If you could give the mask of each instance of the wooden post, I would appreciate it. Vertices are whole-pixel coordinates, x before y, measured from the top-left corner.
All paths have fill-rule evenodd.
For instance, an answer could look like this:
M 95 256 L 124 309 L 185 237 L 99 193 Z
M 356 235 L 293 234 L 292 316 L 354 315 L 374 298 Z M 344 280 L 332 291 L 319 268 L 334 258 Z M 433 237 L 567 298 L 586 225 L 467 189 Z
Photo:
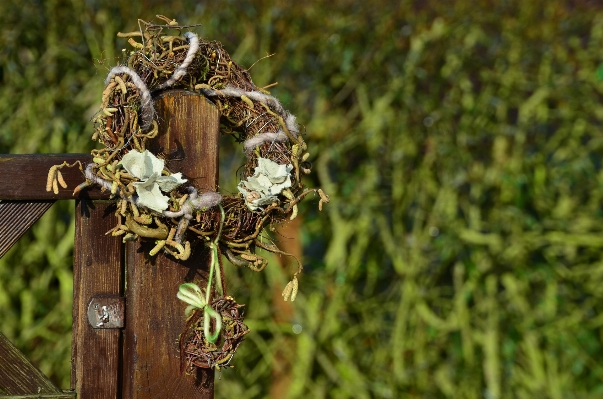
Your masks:
M 74 288 L 71 386 L 77 393 L 79 398 L 104 399 L 120 399 L 120 387 L 121 329 L 98 329 L 91 326 L 86 315 L 88 306 L 92 298 L 104 296 L 118 296 L 123 294 L 123 245 L 120 238 L 104 234 L 115 226 L 115 202 L 82 200 L 76 205 L 76 230 L 74 246 Z
M 208 252 L 203 246 L 197 246 L 188 261 L 182 263 L 160 253 L 154 259 L 147 256 L 154 243 L 131 242 L 126 247 L 126 326 L 124 339 L 123 396 L 128 399 L 213 398 L 213 371 L 203 371 L 194 376 L 180 373 L 180 365 L 178 340 L 185 323 L 184 310 L 187 305 L 176 298 L 180 283 L 207 278 Z M 182 91 L 169 91 L 154 99 L 159 123 L 159 137 L 149 147 L 152 152 L 165 154 L 168 168 L 174 172 L 181 172 L 198 190 L 216 190 L 218 178 L 219 113 L 217 107 L 202 96 Z

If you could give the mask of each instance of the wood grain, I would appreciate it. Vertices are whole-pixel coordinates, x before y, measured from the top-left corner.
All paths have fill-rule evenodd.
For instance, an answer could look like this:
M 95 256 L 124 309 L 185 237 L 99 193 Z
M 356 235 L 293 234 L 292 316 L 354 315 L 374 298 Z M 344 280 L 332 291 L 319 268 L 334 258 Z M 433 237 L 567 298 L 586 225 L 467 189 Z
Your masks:
M 93 399 L 104 399 L 121 398 L 121 381 L 120 377 L 121 367 L 121 329 L 94 329 L 89 323 L 86 315 L 88 303 L 93 296 L 123 294 L 123 245 L 120 238 L 104 234 L 116 224 L 114 203 L 107 201 L 99 201 L 81 200 L 76 205 L 76 229 L 74 255 L 74 292 L 72 354 L 72 378 L 71 385 L 80 398 Z
M 42 155 L 34 154 L 21 155 L 5 154 L 0 154 L 0 200 L 50 200 L 83 198 L 92 199 L 106 199 L 110 196 L 108 192 L 102 192 L 99 187 L 91 187 L 84 190 L 77 196 L 73 197 L 73 189 L 86 180 L 78 166 L 61 168 L 61 172 L 68 186 L 67 190 L 59 186 L 59 193 L 47 192 L 46 187 L 47 175 L 51 166 L 62 164 L 65 160 L 70 164 L 79 161 L 85 164 L 92 162 L 92 156 L 88 154 L 46 154 Z
M 19 351 L 4 335 L 0 333 L 0 359 L 3 359 L 0 363 L 0 392 L 5 395 L 24 395 L 37 393 L 44 394 L 58 394 L 62 392 Z
M 0 202 L 0 258 L 4 255 L 25 232 L 51 207 L 54 201 L 4 201 Z
M 126 254 L 127 287 L 126 298 L 126 327 L 124 341 L 124 398 L 141 399 L 199 398 L 206 399 L 213 398 L 213 371 L 203 371 L 194 376 L 181 374 L 178 341 L 185 323 L 184 310 L 187 305 L 176 298 L 179 285 L 187 281 L 196 281 L 207 277 L 208 253 L 204 247 L 198 245 L 187 262 L 179 262 L 160 253 L 155 259 L 146 255 L 153 246 L 153 242 L 132 242 L 127 245 Z M 218 166 L 219 113 L 214 105 L 201 96 L 180 91 L 170 91 L 156 99 L 155 106 L 160 123 L 159 128 L 160 135 L 150 147 L 152 151 L 165 153 L 170 171 L 183 173 L 197 188 L 215 190 L 217 186 Z
M 55 394 L 42 394 L 20 395 L 0 396 L 0 398 L 7 399 L 76 399 L 76 393 L 71 391 L 64 392 Z

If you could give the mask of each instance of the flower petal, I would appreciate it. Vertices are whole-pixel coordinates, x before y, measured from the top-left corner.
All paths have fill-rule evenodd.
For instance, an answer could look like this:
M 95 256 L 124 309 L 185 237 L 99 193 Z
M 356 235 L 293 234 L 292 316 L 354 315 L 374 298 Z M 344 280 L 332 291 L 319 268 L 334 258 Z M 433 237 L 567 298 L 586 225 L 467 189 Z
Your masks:
M 165 192 L 169 192 L 176 188 L 183 183 L 187 182 L 187 179 L 182 179 L 182 174 L 179 172 L 168 176 L 162 176 L 158 177 L 156 181 L 160 189 Z
M 255 169 L 254 176 L 259 175 L 264 175 L 274 183 L 282 183 L 289 174 L 292 169 L 292 165 L 281 165 L 269 159 L 260 157 L 258 160 L 258 165 Z
M 278 202 L 278 198 L 275 196 L 265 196 L 246 204 L 251 210 L 255 210 L 261 207 L 265 206 L 270 205 L 274 202 Z
M 265 188 L 258 180 L 256 176 L 252 176 L 247 179 L 247 181 L 243 181 L 241 182 L 245 187 L 251 191 L 254 191 L 263 192 Z
M 157 158 L 156 156 L 147 150 L 146 149 L 144 153 L 151 161 L 152 166 L 150 171 L 149 176 L 154 173 L 157 173 L 160 177 L 165 165 L 165 161 L 162 159 Z
M 154 174 L 148 180 L 141 182 L 137 182 L 133 183 L 138 195 L 138 200 L 137 204 L 153 210 L 157 212 L 161 212 L 168 208 L 168 197 L 162 194 L 158 186 L 155 181 L 158 175 Z
M 147 150 L 141 153 L 136 150 L 132 150 L 123 156 L 121 163 L 128 173 L 141 180 L 146 180 L 156 173 L 160 175 L 163 170 L 165 162 L 155 156 Z
M 268 159 L 259 157 L 258 160 L 258 166 L 255 168 L 254 175 L 239 183 L 238 188 L 239 192 L 243 195 L 246 204 L 249 209 L 254 211 L 265 206 L 279 201 L 277 196 L 285 189 L 292 186 L 290 174 L 294 167 L 290 164 L 282 165 Z
M 275 184 L 270 187 L 270 194 L 273 195 L 277 195 L 281 193 L 284 189 L 291 187 L 292 183 L 291 182 L 290 176 L 287 176 L 286 180 L 283 183 L 279 184 Z
M 125 154 L 120 162 L 129 174 L 135 177 L 140 179 L 142 174 L 142 170 L 144 166 L 144 155 L 136 150 L 132 150 Z

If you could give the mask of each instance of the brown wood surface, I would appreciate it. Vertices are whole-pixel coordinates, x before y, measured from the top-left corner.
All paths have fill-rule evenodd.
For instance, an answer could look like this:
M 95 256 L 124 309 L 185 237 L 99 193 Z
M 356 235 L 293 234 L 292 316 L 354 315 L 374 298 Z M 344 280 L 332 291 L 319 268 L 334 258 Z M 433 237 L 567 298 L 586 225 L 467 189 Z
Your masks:
M 37 393 L 44 394 L 58 394 L 63 393 L 19 351 L 4 335 L 0 333 L 0 364 L 0 396 L 7 395 L 24 395 Z
M 14 395 L 6 396 L 0 395 L 0 398 L 5 399 L 76 399 L 76 393 L 71 391 L 63 391 L 62 393 L 52 394 L 41 394 L 19 395 Z
M 72 377 L 71 386 L 78 393 L 78 397 L 88 399 L 102 399 L 121 398 L 120 364 L 121 360 L 121 329 L 95 329 L 89 323 L 87 317 L 87 306 L 93 296 L 123 294 L 123 246 L 121 238 L 104 234 L 115 225 L 117 220 L 114 215 L 115 204 L 108 201 L 100 201 L 80 200 L 76 207 L 76 229 L 74 255 L 74 292 L 72 354 Z
M 54 201 L 51 200 L 47 201 L 4 201 L 0 202 L 0 259 L 25 232 L 51 207 Z
M 187 306 L 176 297 L 179 285 L 187 281 L 197 280 L 207 276 L 208 251 L 203 247 L 198 245 L 187 262 L 179 262 L 160 253 L 154 259 L 147 256 L 154 242 L 129 242 L 126 251 L 126 274 L 127 284 L 126 325 L 124 341 L 124 366 L 123 397 L 130 399 L 148 399 L 213 398 L 213 371 L 203 371 L 194 376 L 180 373 L 178 340 L 185 323 L 184 310 Z M 162 152 L 168 161 L 168 166 L 173 172 L 180 171 L 198 188 L 215 190 L 217 186 L 218 168 L 219 114 L 217 108 L 204 97 L 180 91 L 170 91 L 155 100 L 160 136 L 151 148 L 155 152 Z
M 61 172 L 68 186 L 67 190 L 59 186 L 59 193 L 46 192 L 46 184 L 48 171 L 52 166 L 61 164 L 66 160 L 70 165 L 79 160 L 85 164 L 92 162 L 92 157 L 88 154 L 30 154 L 24 155 L 0 154 L 0 200 L 49 200 L 82 198 L 97 199 L 105 199 L 109 197 L 108 192 L 101 192 L 100 187 L 92 187 L 82 191 L 79 195 L 73 197 L 73 191 L 79 184 L 84 182 L 85 178 L 78 166 L 61 168 Z

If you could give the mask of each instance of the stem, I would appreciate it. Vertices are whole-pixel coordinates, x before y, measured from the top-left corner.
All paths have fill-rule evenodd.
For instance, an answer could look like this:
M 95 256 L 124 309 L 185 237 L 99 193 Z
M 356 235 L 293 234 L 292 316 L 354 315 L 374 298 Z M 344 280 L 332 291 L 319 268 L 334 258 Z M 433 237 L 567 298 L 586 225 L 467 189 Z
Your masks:
M 217 266 L 218 262 L 218 243 L 220 239 L 225 219 L 225 213 L 223 208 L 221 204 L 218 204 L 221 214 L 220 222 L 218 232 L 214 241 L 209 244 L 210 249 L 211 247 L 210 270 L 208 279 L 208 283 L 206 291 L 206 302 L 208 306 L 210 304 L 210 300 L 211 290 L 214 273 L 216 274 L 216 284 L 219 295 L 223 296 L 223 288 L 221 278 L 220 268 Z
M 212 269 L 215 269 L 216 277 L 216 284 L 218 292 L 222 297 L 224 295 L 223 290 L 221 275 L 220 267 L 217 265 L 219 260 L 218 259 L 219 256 L 218 251 L 218 245 L 214 243 L 213 245 L 212 243 Z
M 223 296 L 223 289 L 221 277 L 221 272 L 218 263 L 219 262 L 218 245 L 221 235 L 225 219 L 225 213 L 223 208 L 221 204 L 218 204 L 221 214 L 220 219 L 220 223 L 218 233 L 212 245 L 212 266 L 211 264 L 212 269 L 215 269 L 217 290 L 218 290 L 219 294 Z
M 213 249 L 211 253 L 210 268 L 208 282 L 206 290 L 206 306 L 210 306 L 210 299 L 212 283 L 214 271 L 214 254 Z
M 218 233 L 213 243 L 217 245 L 219 240 L 220 239 L 224 223 L 225 218 L 225 214 L 224 209 L 221 204 L 218 204 L 221 214 L 220 224 L 219 228 Z

